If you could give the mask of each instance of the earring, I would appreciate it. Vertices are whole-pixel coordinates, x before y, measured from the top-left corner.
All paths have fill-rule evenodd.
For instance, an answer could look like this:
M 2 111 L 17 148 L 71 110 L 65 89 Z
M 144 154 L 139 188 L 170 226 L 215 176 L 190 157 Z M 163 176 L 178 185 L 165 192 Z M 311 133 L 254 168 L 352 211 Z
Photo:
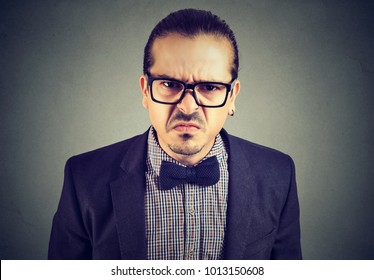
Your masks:
M 234 116 L 235 111 L 233 109 L 230 115 L 230 116 Z

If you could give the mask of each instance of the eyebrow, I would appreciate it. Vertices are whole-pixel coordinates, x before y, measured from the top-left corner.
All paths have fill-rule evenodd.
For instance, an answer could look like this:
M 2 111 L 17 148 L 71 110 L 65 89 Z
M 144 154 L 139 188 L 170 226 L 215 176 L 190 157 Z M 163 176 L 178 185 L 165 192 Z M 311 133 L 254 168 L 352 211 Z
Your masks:
M 158 78 L 170 80 L 180 81 L 186 83 L 185 81 L 171 77 L 165 74 L 161 74 L 159 75 L 154 75 L 156 76 L 150 75 L 150 76 L 154 78 Z M 197 80 L 193 81 L 193 83 L 210 82 L 218 82 L 218 83 L 221 81 L 213 80 Z
M 177 79 L 176 79 L 165 74 L 162 74 L 158 75 L 154 75 L 156 76 L 151 75 L 151 77 L 156 78 L 168 79 L 175 80 L 179 80 Z

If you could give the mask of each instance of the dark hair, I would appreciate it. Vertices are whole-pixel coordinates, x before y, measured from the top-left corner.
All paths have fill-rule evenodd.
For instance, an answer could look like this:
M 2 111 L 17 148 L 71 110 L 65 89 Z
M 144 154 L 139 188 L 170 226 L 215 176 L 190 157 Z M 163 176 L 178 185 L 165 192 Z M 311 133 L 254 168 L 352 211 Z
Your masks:
M 163 19 L 155 26 L 150 35 L 144 50 L 143 71 L 144 74 L 148 73 L 150 68 L 154 63 L 152 55 L 152 47 L 155 39 L 166 36 L 172 33 L 176 33 L 188 37 L 194 37 L 201 34 L 210 34 L 228 39 L 232 46 L 234 53 L 234 60 L 231 69 L 232 78 L 235 79 L 238 77 L 239 61 L 237 43 L 233 32 L 227 23 L 209 11 L 190 9 L 184 9 L 172 13 Z

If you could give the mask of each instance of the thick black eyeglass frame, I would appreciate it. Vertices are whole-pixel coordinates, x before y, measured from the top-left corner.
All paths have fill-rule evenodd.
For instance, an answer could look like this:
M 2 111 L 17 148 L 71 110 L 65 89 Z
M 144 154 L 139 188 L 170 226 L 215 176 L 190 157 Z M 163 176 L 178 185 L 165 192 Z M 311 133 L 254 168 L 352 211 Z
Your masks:
M 185 96 L 186 92 L 186 90 L 191 89 L 193 94 L 194 99 L 197 105 L 202 107 L 211 108 L 217 108 L 222 107 L 226 104 L 228 97 L 228 95 L 232 90 L 234 86 L 236 79 L 233 79 L 230 83 L 214 82 L 208 82 L 210 81 L 204 82 L 199 82 L 192 84 L 188 84 L 182 81 L 165 77 L 153 77 L 148 73 L 145 74 L 145 75 L 147 79 L 147 82 L 150 88 L 151 96 L 152 100 L 157 103 L 169 105 L 173 105 L 177 104 L 181 102 Z M 155 80 L 168 80 L 166 81 L 176 82 L 184 85 L 184 90 L 181 96 L 177 101 L 173 102 L 166 102 L 160 101 L 154 98 L 153 93 L 152 87 L 153 81 L 157 81 Z M 206 84 L 209 83 L 222 85 L 226 87 L 226 95 L 224 100 L 222 104 L 218 105 L 207 105 L 201 104 L 198 100 L 196 96 L 195 89 L 196 86 L 200 84 Z

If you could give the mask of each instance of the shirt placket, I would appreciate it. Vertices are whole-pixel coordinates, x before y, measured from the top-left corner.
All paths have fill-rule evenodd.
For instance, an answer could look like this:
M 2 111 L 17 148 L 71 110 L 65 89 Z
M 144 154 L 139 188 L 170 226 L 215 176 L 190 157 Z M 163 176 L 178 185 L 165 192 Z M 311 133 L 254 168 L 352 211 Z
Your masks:
M 185 259 L 191 260 L 198 259 L 199 255 L 199 240 L 198 240 L 200 236 L 199 231 L 200 228 L 198 210 L 197 208 L 198 204 L 198 199 L 196 186 L 191 185 L 186 183 L 185 188 Z

